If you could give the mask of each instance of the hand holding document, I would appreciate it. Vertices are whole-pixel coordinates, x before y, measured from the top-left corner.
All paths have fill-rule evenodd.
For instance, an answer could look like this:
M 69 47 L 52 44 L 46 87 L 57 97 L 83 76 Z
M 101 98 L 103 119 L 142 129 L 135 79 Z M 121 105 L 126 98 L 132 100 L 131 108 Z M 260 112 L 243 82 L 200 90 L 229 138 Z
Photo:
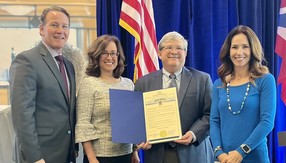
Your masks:
M 110 90 L 110 97 L 111 119 L 112 137 L 112 141 L 116 142 L 125 143 L 132 143 L 137 144 L 143 142 L 149 141 L 151 144 L 165 142 L 176 140 L 181 138 L 182 135 L 181 130 L 180 117 L 179 113 L 177 96 L 175 88 L 164 89 L 141 93 L 143 92 L 136 92 L 124 90 Z

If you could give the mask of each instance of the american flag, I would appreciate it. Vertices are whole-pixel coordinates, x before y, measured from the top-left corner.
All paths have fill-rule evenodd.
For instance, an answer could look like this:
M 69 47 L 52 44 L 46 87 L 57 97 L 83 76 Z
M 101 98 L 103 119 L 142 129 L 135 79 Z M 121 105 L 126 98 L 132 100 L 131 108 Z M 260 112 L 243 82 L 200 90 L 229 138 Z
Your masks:
M 282 59 L 282 61 L 280 69 L 280 73 L 278 79 L 278 83 L 280 83 L 282 84 L 281 97 L 285 105 L 286 105 L 286 0 L 281 0 L 281 4 L 279 16 L 279 24 L 277 29 L 276 44 L 275 51 Z
M 135 43 L 134 62 L 135 66 L 134 73 L 134 81 L 135 81 L 142 76 L 151 72 L 159 69 L 159 66 L 157 52 L 157 43 L 155 26 L 154 17 L 153 11 L 152 0 L 123 0 L 121 10 L 119 25 L 126 29 L 129 33 L 135 37 Z

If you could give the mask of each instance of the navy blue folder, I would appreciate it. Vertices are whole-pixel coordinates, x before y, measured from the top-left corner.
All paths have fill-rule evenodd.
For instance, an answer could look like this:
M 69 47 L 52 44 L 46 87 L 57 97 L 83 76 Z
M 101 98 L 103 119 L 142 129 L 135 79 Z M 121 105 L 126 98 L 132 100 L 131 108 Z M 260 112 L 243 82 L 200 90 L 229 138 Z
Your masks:
M 122 143 L 126 143 L 139 144 L 146 141 L 146 133 L 144 113 L 143 92 L 137 91 L 121 90 L 109 89 L 110 101 L 111 122 L 112 140 L 113 142 Z

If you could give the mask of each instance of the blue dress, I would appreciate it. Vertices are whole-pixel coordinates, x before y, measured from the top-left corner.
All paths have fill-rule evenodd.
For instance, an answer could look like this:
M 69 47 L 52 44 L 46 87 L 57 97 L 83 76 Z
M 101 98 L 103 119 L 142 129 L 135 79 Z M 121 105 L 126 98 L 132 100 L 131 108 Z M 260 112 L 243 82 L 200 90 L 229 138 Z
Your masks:
M 272 74 L 267 74 L 255 80 L 255 85 L 250 84 L 250 89 L 243 108 L 240 114 L 234 115 L 228 108 L 226 88 L 221 86 L 223 85 L 221 79 L 217 79 L 214 83 L 212 95 L 212 101 L 210 121 L 210 134 L 214 149 L 215 148 L 220 145 L 222 149 L 215 153 L 215 157 L 223 153 L 228 153 L 229 151 L 236 150 L 243 156 L 242 163 L 269 163 L 267 143 L 267 136 L 271 131 L 273 129 L 276 110 L 276 87 L 275 80 Z M 240 109 L 246 90 L 248 83 L 237 86 L 229 86 L 230 103 L 233 111 L 236 112 Z M 245 154 L 240 147 L 241 144 L 246 144 L 251 148 L 251 152 L 249 154 Z

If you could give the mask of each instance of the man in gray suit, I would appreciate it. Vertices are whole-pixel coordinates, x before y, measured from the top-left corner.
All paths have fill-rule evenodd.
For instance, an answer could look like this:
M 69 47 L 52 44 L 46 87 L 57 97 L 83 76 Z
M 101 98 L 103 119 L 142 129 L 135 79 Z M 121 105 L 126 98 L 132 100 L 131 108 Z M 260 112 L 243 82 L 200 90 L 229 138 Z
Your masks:
M 41 23 L 39 27 L 42 40 L 37 46 L 29 50 L 23 52 L 17 55 L 10 68 L 11 103 L 13 124 L 16 134 L 16 148 L 20 158 L 17 162 L 30 163 L 34 162 L 41 163 L 60 163 L 75 162 L 76 153 L 74 139 L 75 115 L 75 74 L 73 65 L 67 60 L 62 57 L 62 49 L 65 45 L 68 39 L 69 34 L 70 18 L 69 14 L 64 8 L 53 6 L 44 10 L 41 16 Z
M 147 142 L 141 143 L 138 147 L 144 149 L 144 162 L 149 163 L 209 163 L 214 162 L 213 157 L 213 153 L 209 137 L 209 119 L 211 103 L 211 94 L 212 82 L 210 76 L 206 73 L 197 70 L 192 68 L 188 69 L 184 67 L 187 48 L 187 41 L 178 32 L 169 32 L 163 36 L 159 43 L 159 48 L 158 55 L 161 60 L 163 65 L 162 69 L 139 78 L 135 84 L 135 90 L 144 92 L 156 90 L 164 88 L 168 88 L 172 80 L 169 76 L 172 74 L 175 78 L 175 86 L 177 84 L 179 109 L 181 122 L 181 126 L 183 135 L 181 139 L 173 142 L 154 144 L 152 145 Z

